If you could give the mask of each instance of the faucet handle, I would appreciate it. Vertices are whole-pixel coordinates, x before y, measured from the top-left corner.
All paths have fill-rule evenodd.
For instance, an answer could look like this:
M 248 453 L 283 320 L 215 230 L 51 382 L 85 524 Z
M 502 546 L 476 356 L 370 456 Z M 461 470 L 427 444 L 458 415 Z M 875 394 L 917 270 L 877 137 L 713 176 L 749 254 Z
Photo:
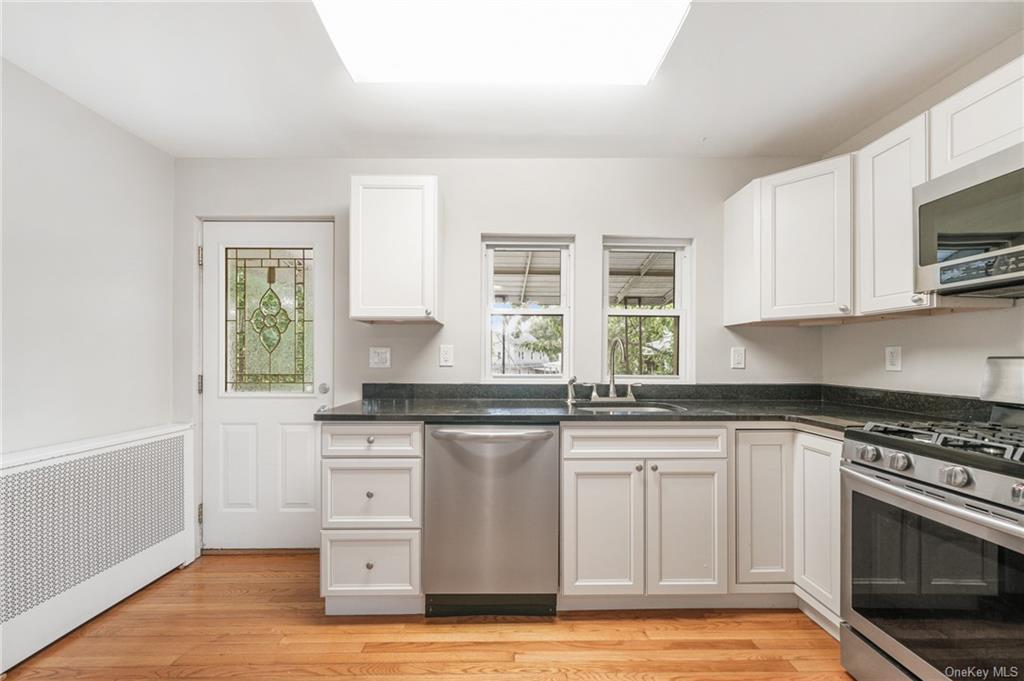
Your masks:
M 626 399 L 630 399 L 635 400 L 636 398 L 633 392 L 633 388 L 638 388 L 643 386 L 643 384 L 638 382 L 639 383 L 631 383 L 627 385 L 627 392 Z
M 591 395 L 589 399 L 593 401 L 594 400 L 598 399 L 599 396 L 597 391 L 597 387 L 596 383 L 586 383 L 582 384 L 585 388 L 591 388 Z
M 577 377 L 575 376 L 570 376 L 567 381 L 568 385 L 572 385 L 576 383 L 577 381 Z

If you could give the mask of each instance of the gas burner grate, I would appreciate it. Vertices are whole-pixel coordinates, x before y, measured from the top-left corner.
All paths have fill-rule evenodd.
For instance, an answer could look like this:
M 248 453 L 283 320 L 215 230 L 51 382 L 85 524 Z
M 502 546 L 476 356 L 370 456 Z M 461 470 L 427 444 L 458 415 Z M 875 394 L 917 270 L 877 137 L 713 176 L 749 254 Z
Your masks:
M 1024 428 L 1007 426 L 999 423 L 965 422 L 921 422 L 869 423 L 863 429 L 868 432 L 933 444 L 955 450 L 969 452 L 1016 461 L 1024 461 Z

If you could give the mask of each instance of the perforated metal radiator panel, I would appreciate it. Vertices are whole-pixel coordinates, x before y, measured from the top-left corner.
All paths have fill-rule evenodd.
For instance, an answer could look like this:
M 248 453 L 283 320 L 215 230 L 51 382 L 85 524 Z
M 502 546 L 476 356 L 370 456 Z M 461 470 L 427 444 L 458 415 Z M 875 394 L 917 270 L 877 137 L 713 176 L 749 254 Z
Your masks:
M 10 474 L 0 477 L 0 622 L 5 622 L 72 587 L 183 530 L 183 490 L 184 436 L 176 435 L 166 439 L 134 445 Z

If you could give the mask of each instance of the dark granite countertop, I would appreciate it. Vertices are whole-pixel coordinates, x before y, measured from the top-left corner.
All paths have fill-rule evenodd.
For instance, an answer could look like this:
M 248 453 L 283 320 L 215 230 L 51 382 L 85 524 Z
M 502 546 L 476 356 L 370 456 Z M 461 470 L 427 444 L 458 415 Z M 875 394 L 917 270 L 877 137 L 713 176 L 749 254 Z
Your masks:
M 426 423 L 499 424 L 552 424 L 568 421 L 619 421 L 623 422 L 670 421 L 784 421 L 807 424 L 841 432 L 847 427 L 856 427 L 870 421 L 914 420 L 922 417 L 912 413 L 813 400 L 650 400 L 640 404 L 668 404 L 685 408 L 685 412 L 627 415 L 592 414 L 570 408 L 565 401 L 541 399 L 492 399 L 368 398 L 332 408 L 315 414 L 317 421 L 422 421 Z

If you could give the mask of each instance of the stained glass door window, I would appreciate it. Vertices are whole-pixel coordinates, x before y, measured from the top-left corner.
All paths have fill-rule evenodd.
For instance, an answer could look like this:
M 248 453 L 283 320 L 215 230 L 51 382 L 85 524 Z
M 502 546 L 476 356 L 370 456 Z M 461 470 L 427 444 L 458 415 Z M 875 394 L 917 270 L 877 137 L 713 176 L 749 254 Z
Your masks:
M 225 248 L 225 392 L 313 393 L 313 329 L 311 288 L 310 288 L 313 248 Z

